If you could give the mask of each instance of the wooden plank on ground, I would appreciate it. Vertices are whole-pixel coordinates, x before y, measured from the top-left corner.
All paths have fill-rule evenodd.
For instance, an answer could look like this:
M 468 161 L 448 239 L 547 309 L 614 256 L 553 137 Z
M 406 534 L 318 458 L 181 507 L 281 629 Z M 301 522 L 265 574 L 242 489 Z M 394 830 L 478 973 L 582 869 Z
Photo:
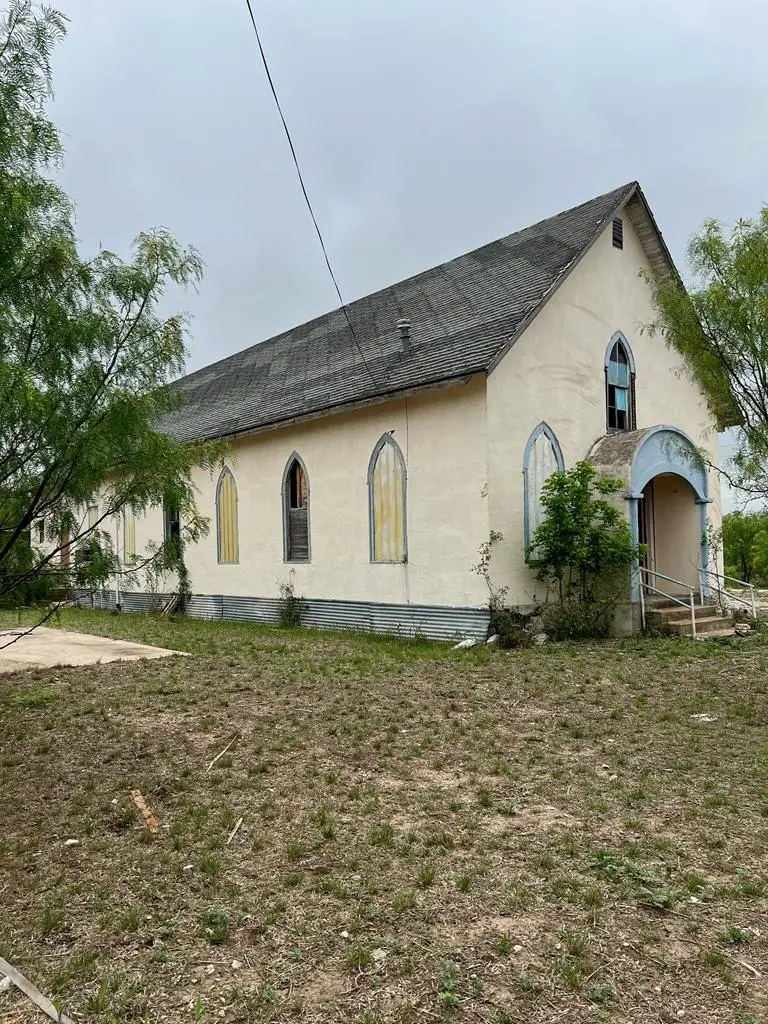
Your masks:
M 2 958 L 0 958 L 0 971 L 8 977 L 14 985 L 18 988 L 47 1015 L 58 1024 L 73 1024 L 72 1020 L 64 1014 L 59 1012 L 52 1002 L 46 997 L 14 967 Z

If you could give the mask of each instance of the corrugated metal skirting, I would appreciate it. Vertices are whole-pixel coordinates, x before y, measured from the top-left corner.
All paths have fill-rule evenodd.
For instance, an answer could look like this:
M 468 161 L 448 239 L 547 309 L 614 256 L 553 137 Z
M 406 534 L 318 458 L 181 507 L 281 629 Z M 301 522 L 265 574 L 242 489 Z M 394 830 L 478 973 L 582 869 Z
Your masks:
M 120 592 L 121 610 L 128 613 L 147 613 L 161 610 L 172 595 L 168 594 L 149 594 L 137 592 Z M 97 610 L 114 611 L 116 607 L 116 595 L 114 589 L 109 590 L 81 591 L 75 591 L 75 600 L 79 606 Z
M 328 628 L 398 635 L 406 637 L 422 636 L 429 639 L 452 640 L 468 637 L 484 639 L 487 633 L 489 618 L 488 610 L 483 608 L 389 604 L 318 599 L 303 599 L 304 609 L 302 625 L 312 628 Z M 219 595 L 193 595 L 187 606 L 188 617 L 199 619 L 218 619 L 276 624 L 280 621 L 280 599 Z M 121 597 L 122 609 L 127 612 L 152 611 L 166 601 L 156 596 L 137 593 L 122 593 Z M 90 593 L 78 593 L 78 602 L 83 606 L 111 610 L 115 608 L 114 591 L 95 592 L 92 603 Z

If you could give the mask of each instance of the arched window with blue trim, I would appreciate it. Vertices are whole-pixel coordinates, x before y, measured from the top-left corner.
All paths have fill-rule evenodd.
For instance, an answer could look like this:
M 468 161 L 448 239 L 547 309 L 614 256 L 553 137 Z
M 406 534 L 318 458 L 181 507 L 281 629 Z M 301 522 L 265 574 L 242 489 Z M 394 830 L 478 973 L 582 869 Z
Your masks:
M 368 470 L 370 545 L 370 558 L 372 562 L 405 562 L 407 558 L 406 517 L 406 471 L 405 462 L 401 449 L 389 432 L 379 440 L 372 453 Z
M 545 483 L 554 472 L 563 471 L 565 466 L 561 449 L 553 430 L 543 421 L 535 429 L 530 436 L 525 448 L 523 469 L 524 481 L 524 527 L 526 560 L 536 561 L 536 552 L 529 550 L 538 527 L 543 519 L 542 496 Z
M 608 430 L 627 431 L 636 429 L 635 366 L 630 346 L 621 332 L 616 332 L 611 339 L 605 356 L 606 394 L 606 424 Z

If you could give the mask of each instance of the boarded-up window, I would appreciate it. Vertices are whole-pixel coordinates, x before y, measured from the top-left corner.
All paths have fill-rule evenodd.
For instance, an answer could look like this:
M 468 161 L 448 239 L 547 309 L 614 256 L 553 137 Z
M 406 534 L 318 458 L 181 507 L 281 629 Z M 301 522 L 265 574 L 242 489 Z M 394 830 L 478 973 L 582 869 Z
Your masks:
M 60 553 L 60 561 L 62 566 L 69 566 L 70 562 L 70 535 L 68 529 L 61 532 L 60 543 L 61 548 Z
M 88 505 L 87 514 L 87 526 L 89 530 L 93 530 L 96 526 L 99 518 L 99 512 L 98 505 L 94 503 Z
M 309 484 L 307 474 L 298 456 L 293 456 L 287 468 L 284 478 L 284 515 L 285 557 L 287 561 L 305 562 L 310 560 L 309 510 Z
M 164 541 L 180 541 L 181 537 L 181 529 L 180 512 L 178 508 L 168 505 L 164 505 Z
M 229 469 L 225 468 L 221 472 L 217 486 L 216 494 L 217 540 L 218 562 L 224 564 L 237 563 L 239 554 L 238 521 L 238 503 L 237 490 L 233 475 Z
M 407 557 L 405 512 L 406 508 L 406 471 L 401 449 L 388 433 L 378 443 L 373 453 L 369 468 L 369 488 L 371 547 L 371 560 L 375 562 L 405 562 Z
M 544 484 L 553 473 L 564 469 L 564 463 L 560 447 L 554 434 L 547 424 L 542 423 L 532 433 L 526 446 L 524 460 L 524 522 L 526 558 L 536 561 L 536 552 L 529 550 L 537 529 L 543 518 L 542 497 Z
M 125 507 L 123 511 L 123 538 L 124 560 L 125 564 L 132 564 L 136 558 L 136 534 L 135 515 L 132 507 Z

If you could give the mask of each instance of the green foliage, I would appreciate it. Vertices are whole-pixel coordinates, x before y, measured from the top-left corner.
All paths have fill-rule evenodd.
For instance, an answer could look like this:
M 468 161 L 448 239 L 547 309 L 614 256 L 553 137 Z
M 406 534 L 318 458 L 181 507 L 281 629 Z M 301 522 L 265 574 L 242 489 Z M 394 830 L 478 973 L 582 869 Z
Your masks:
M 65 31 L 65 18 L 55 10 L 36 8 L 27 0 L 12 0 L 0 23 L 0 595 L 24 601 L 26 585 L 53 570 L 60 586 L 59 552 L 67 541 L 76 549 L 105 528 L 127 504 L 139 515 L 164 500 L 181 511 L 184 537 L 196 540 L 208 526 L 196 509 L 190 475 L 193 465 L 211 469 L 221 460 L 221 444 L 182 445 L 157 427 L 170 421 L 181 394 L 168 385 L 183 369 L 188 318 L 181 312 L 164 317 L 159 310 L 168 286 L 195 285 L 203 272 L 198 252 L 181 247 L 165 229 L 139 233 L 128 262 L 105 249 L 88 259 L 78 253 L 73 225 L 74 206 L 53 178 L 62 151 L 56 130 L 45 114 L 51 91 L 51 54 Z M 115 558 L 101 542 L 76 568 L 87 579 L 104 578 L 116 569 Z M 46 543 L 24 564 L 18 545 L 35 521 L 45 519 Z M 95 523 L 84 511 L 98 494 L 99 507 Z
M 452 1008 L 459 1006 L 460 1002 L 458 994 L 458 965 L 453 961 L 447 960 L 439 963 L 439 989 L 437 994 L 437 998 L 440 1005 Z
M 472 567 L 472 571 L 483 578 L 488 588 L 489 594 L 488 604 L 490 613 L 489 630 L 492 635 L 498 635 L 500 647 L 514 648 L 529 647 L 534 643 L 531 631 L 526 627 L 531 616 L 506 607 L 506 597 L 509 587 L 499 587 L 494 584 L 490 571 L 493 547 L 504 538 L 499 531 L 491 531 L 488 540 L 479 546 L 479 561 Z
M 305 603 L 301 597 L 296 597 L 293 582 L 279 584 L 279 623 L 282 628 L 296 628 L 300 627 L 305 609 Z
M 629 569 L 640 552 L 632 542 L 628 522 L 622 509 L 608 499 L 623 489 L 622 481 L 600 478 L 590 462 L 581 461 L 570 470 L 553 473 L 544 485 L 542 497 L 543 518 L 527 552 L 534 559 L 536 577 L 554 591 L 558 602 L 545 613 L 545 629 L 558 639 L 605 635 L 610 631 L 614 604 L 618 592 L 627 586 Z
M 554 641 L 607 638 L 611 634 L 613 623 L 614 600 L 593 600 L 579 603 L 555 603 L 547 605 L 543 613 L 543 626 L 548 638 Z
M 768 513 L 748 513 L 734 512 L 723 516 L 722 537 L 724 553 L 725 571 L 728 575 L 759 585 L 768 584 Z
M 211 908 L 201 912 L 198 916 L 199 934 L 207 938 L 210 943 L 216 945 L 225 943 L 229 939 L 231 926 L 229 917 L 225 911 L 217 908 Z
M 688 291 L 674 275 L 654 283 L 657 313 L 655 321 L 645 328 L 650 334 L 661 334 L 684 358 L 721 428 L 736 427 L 737 451 L 726 474 L 734 485 L 755 496 L 768 495 L 768 406 L 766 398 L 768 359 L 768 207 L 764 207 L 756 220 L 740 220 L 731 231 L 715 220 L 708 221 L 688 245 L 688 260 L 694 278 Z

